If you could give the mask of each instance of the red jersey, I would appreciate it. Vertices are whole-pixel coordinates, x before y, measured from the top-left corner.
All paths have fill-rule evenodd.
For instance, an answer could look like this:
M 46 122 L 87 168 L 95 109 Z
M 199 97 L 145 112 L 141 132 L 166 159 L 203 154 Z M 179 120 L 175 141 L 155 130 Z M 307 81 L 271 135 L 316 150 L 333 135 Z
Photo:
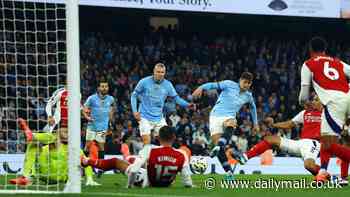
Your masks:
M 151 186 L 162 187 L 167 187 L 175 180 L 177 173 L 181 171 L 185 162 L 185 158 L 184 154 L 175 149 L 171 147 L 161 147 L 157 148 L 153 148 L 150 153 L 147 168 L 149 181 Z
M 311 81 L 314 88 L 322 103 L 325 105 L 331 100 L 335 100 L 339 96 L 343 96 L 349 92 L 349 86 L 347 78 L 350 74 L 350 66 L 346 64 L 338 59 L 327 56 L 318 56 L 311 58 L 305 62 L 302 68 L 301 75 L 301 85 L 311 85 Z
M 159 187 L 166 187 L 170 186 L 175 179 L 178 172 L 181 172 L 183 179 L 184 185 L 188 186 L 192 185 L 192 181 L 190 175 L 190 171 L 189 167 L 188 162 L 183 152 L 177 149 L 170 147 L 147 145 L 140 152 L 138 157 L 135 161 L 130 167 L 130 171 L 137 172 L 141 167 L 145 165 L 147 170 L 148 180 L 150 186 Z
M 46 112 L 48 116 L 52 116 L 52 111 L 54 111 L 54 113 L 53 118 L 54 116 L 55 122 L 57 125 L 59 122 L 62 127 L 67 127 L 68 125 L 68 92 L 65 88 L 61 88 L 61 89 L 56 90 L 50 98 L 47 104 L 46 108 Z M 54 110 L 53 109 L 54 106 L 56 106 Z
M 60 109 L 61 121 L 61 126 L 63 127 L 67 127 L 68 125 L 68 91 L 66 90 L 64 90 L 61 95 L 60 100 L 60 107 L 59 105 Z
M 300 138 L 303 139 L 312 139 L 319 140 L 320 138 L 321 121 L 321 117 L 322 111 L 314 110 L 304 110 L 301 112 L 292 119 L 292 121 L 296 123 L 303 124 L 303 127 L 301 131 Z

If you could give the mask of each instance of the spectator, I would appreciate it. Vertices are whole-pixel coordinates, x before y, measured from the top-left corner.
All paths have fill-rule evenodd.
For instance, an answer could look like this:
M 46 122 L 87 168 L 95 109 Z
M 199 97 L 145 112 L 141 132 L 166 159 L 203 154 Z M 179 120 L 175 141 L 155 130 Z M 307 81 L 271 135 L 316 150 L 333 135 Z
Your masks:
M 240 132 L 240 134 L 237 140 L 237 143 L 236 144 L 238 149 L 243 152 L 246 152 L 248 147 L 248 142 L 244 133 L 245 132 Z
M 205 133 L 204 132 L 203 128 L 199 128 L 198 130 L 193 133 L 192 138 L 192 151 L 193 155 L 200 155 L 206 151 L 209 144 L 209 142 L 207 138 Z
M 171 121 L 171 125 L 174 126 L 178 125 L 179 121 L 181 120 L 180 116 L 175 112 L 177 111 L 175 111 L 171 113 L 169 117 L 170 121 Z
M 256 101 L 258 118 L 260 122 L 269 115 L 276 120 L 292 117 L 299 111 L 297 101 L 299 77 L 301 61 L 307 56 L 306 43 L 302 37 L 294 37 L 284 41 L 267 34 L 262 36 L 231 34 L 212 37 L 204 33 L 200 36 L 188 34 L 177 29 L 169 29 L 165 31 L 158 31 L 154 29 L 137 38 L 128 35 L 111 37 L 106 33 L 83 33 L 81 37 L 81 76 L 82 98 L 84 99 L 95 91 L 96 81 L 103 77 L 110 81 L 110 93 L 117 98 L 117 111 L 115 120 L 120 137 L 125 141 L 133 141 L 131 149 L 137 150 L 137 138 L 138 134 L 137 122 L 133 120 L 129 104 L 130 93 L 134 88 L 138 80 L 152 72 L 152 65 L 160 59 L 164 60 L 168 72 L 168 77 L 174 84 L 180 95 L 185 98 L 190 98 L 191 90 L 208 81 L 218 81 L 226 79 L 236 80 L 242 71 L 248 70 L 255 74 L 253 85 L 253 95 Z M 6 59 L 6 66 L 2 66 L 4 59 L 0 56 L 0 79 L 7 82 L 7 96 L 0 90 L 0 121 L 7 131 L 16 129 L 15 121 L 19 116 L 31 120 L 45 118 L 43 113 L 44 99 L 52 93 L 51 86 L 46 80 L 39 81 L 44 90 L 26 88 L 38 84 L 37 78 L 27 79 L 21 76 L 27 74 L 38 75 L 37 69 L 24 69 L 16 60 L 21 61 L 21 58 L 11 57 Z M 205 135 L 208 135 L 208 112 L 215 103 L 218 92 L 214 90 L 205 92 L 200 100 L 196 101 L 199 106 L 199 110 L 192 113 L 178 109 L 172 100 L 166 102 L 165 110 L 172 126 L 176 127 L 177 136 L 182 138 L 190 148 L 197 143 L 195 137 L 201 127 Z M 260 134 L 252 133 L 251 128 L 251 119 L 248 108 L 244 106 L 237 117 L 240 131 L 245 133 L 232 136 L 231 141 L 244 144 L 244 138 L 247 139 L 249 147 L 260 138 Z M 298 129 L 288 132 L 275 130 L 271 130 L 261 122 L 261 137 L 267 134 L 278 134 L 293 138 L 297 136 Z M 32 63 L 37 61 L 41 64 L 58 62 L 58 59 L 49 57 L 48 61 L 42 55 L 37 58 L 29 55 L 26 63 Z M 345 61 L 350 62 L 350 50 L 340 50 L 338 55 L 344 57 Z M 349 48 L 347 43 L 336 41 L 334 45 L 336 49 L 340 47 Z M 36 130 L 41 130 L 40 125 L 34 122 L 29 125 Z M 5 46 L 9 51 L 16 47 L 7 41 Z M 28 47 L 27 52 L 34 53 L 36 48 Z M 56 47 L 49 47 L 50 53 L 55 53 Z M 19 150 L 18 146 L 11 145 L 12 151 Z M 28 113 L 29 106 L 33 108 L 32 113 Z M 9 138 L 17 138 L 22 136 L 15 136 L 11 134 Z M 20 140 L 15 140 L 11 143 L 19 144 Z M 112 137 L 110 146 L 114 146 L 113 139 Z M 4 146 L 0 141 L 0 149 Z M 29 98 L 23 100 L 20 96 Z M 3 139 L 7 144 L 9 139 Z M 62 73 L 66 72 L 63 68 Z

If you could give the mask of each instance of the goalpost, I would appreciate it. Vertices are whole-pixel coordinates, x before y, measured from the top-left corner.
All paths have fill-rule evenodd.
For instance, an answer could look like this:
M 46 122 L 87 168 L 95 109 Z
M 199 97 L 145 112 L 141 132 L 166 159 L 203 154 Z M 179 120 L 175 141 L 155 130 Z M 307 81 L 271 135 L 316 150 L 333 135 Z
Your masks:
M 80 76 L 78 0 L 0 0 L 0 193 L 81 193 L 80 148 Z M 35 132 L 42 131 L 47 119 L 45 112 L 45 106 L 48 99 L 56 90 L 63 87 L 66 83 L 69 92 L 68 101 L 68 152 L 66 164 L 68 169 L 68 181 L 53 183 L 47 180 L 48 175 L 42 175 L 40 169 L 44 167 L 39 165 L 37 161 L 46 144 L 36 143 L 35 147 L 40 151 L 35 152 L 34 159 L 32 184 L 28 186 L 10 185 L 9 180 L 18 177 L 23 174 L 23 166 L 26 143 L 17 123 L 17 118 L 26 119 L 30 128 Z M 49 156 L 52 148 L 48 146 Z M 49 161 L 46 166 L 51 166 Z M 42 179 L 46 176 L 46 181 Z

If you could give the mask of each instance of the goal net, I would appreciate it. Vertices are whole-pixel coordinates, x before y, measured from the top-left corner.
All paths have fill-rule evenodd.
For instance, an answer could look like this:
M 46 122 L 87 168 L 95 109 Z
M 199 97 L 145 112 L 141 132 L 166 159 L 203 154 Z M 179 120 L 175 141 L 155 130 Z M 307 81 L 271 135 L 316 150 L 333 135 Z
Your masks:
M 75 193 L 80 192 L 80 179 L 79 158 L 80 132 L 80 116 L 79 109 L 73 109 L 69 106 L 79 106 L 79 57 L 78 16 L 77 4 L 75 0 L 68 1 L 73 5 L 67 5 L 64 1 L 44 0 L 0 0 L 0 193 L 15 192 L 68 192 Z M 47 127 L 48 121 L 46 107 L 50 97 L 61 88 L 65 88 L 73 94 L 68 94 L 67 100 L 68 104 L 68 127 L 65 132 L 68 137 L 64 136 L 64 128 L 59 122 L 54 129 Z M 23 122 L 26 122 L 33 135 L 30 141 L 30 132 L 24 132 Z M 55 102 L 52 109 L 52 114 L 61 109 Z M 24 120 L 20 125 L 19 118 Z M 77 132 L 70 132 L 73 128 Z M 75 125 L 69 123 L 75 121 Z

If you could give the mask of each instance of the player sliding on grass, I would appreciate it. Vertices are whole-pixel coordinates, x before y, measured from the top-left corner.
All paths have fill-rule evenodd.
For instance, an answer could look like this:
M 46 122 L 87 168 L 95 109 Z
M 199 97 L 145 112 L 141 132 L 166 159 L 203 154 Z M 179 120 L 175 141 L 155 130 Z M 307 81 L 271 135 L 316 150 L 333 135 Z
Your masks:
M 232 172 L 231 167 L 227 160 L 225 149 L 227 142 L 231 137 L 235 128 L 237 127 L 236 115 L 244 104 L 249 104 L 254 125 L 254 130 L 259 131 L 258 121 L 257 119 L 256 106 L 252 94 L 249 90 L 252 84 L 253 79 L 253 75 L 248 72 L 242 73 L 238 83 L 228 80 L 218 82 L 214 82 L 206 83 L 197 88 L 192 94 L 195 99 L 201 97 L 203 90 L 217 89 L 221 92 L 217 101 L 211 112 L 210 111 L 209 126 L 210 132 L 213 143 L 215 146 L 212 151 L 211 156 L 217 156 L 223 167 L 226 172 Z
M 11 179 L 10 182 L 12 184 L 20 185 L 24 186 L 32 184 L 32 178 L 38 176 L 39 176 L 40 180 L 46 181 L 49 183 L 66 182 L 68 175 L 68 168 L 67 164 L 68 158 L 68 151 L 67 147 L 68 139 L 68 129 L 64 127 L 60 128 L 54 133 L 33 133 L 28 126 L 24 119 L 18 119 L 20 129 L 24 132 L 27 142 L 27 146 L 24 163 L 23 171 L 23 175 L 15 179 Z M 86 186 L 95 186 L 100 185 L 93 180 L 93 172 L 91 167 L 85 168 L 86 182 Z M 39 170 L 35 168 L 35 163 L 39 163 Z M 36 153 L 40 153 L 38 160 L 36 160 Z M 81 150 L 81 156 L 84 156 L 84 154 Z M 41 145 L 37 144 L 40 143 Z
M 304 167 L 312 174 L 316 176 L 320 168 L 315 162 L 317 158 L 320 151 L 320 145 L 319 141 L 320 135 L 320 125 L 321 121 L 322 105 L 316 95 L 312 102 L 312 106 L 305 106 L 305 110 L 302 111 L 298 114 L 292 119 L 284 122 L 274 123 L 272 118 L 268 118 L 269 126 L 274 128 L 285 129 L 290 129 L 295 127 L 299 124 L 304 124 L 300 136 L 301 140 L 293 140 L 285 138 L 275 135 L 267 136 L 260 142 L 254 146 L 249 150 L 243 154 L 237 151 L 231 151 L 234 158 L 238 160 L 241 164 L 245 164 L 248 160 L 263 153 L 267 150 L 275 147 L 290 154 L 301 157 L 304 161 Z
M 176 137 L 173 128 L 166 126 L 162 126 L 159 131 L 159 140 L 161 145 L 159 146 L 152 145 L 146 146 L 140 151 L 139 156 L 132 165 L 125 161 L 115 158 L 102 160 L 102 159 L 97 160 L 93 159 L 82 158 L 82 165 L 88 165 L 105 170 L 117 169 L 124 173 L 128 176 L 128 180 L 127 187 L 132 187 L 136 185 L 144 187 L 148 186 L 157 187 L 169 187 L 175 179 L 178 172 L 181 172 L 183 183 L 185 187 L 193 187 L 192 182 L 188 160 L 184 153 L 171 147 Z M 141 168 L 145 165 L 145 169 Z
M 23 168 L 23 173 L 20 177 L 10 180 L 9 183 L 12 184 L 24 186 L 32 185 L 32 178 L 37 177 L 41 180 L 49 183 L 66 182 L 68 177 L 68 149 L 67 145 L 68 141 L 68 129 L 64 127 L 57 129 L 56 133 L 33 133 L 27 124 L 25 120 L 20 118 L 18 119 L 19 127 L 23 132 L 26 136 L 27 146 Z M 100 185 L 93 181 L 93 172 L 91 167 L 87 167 L 89 168 L 85 168 L 86 180 L 86 185 Z M 35 168 L 37 162 L 39 167 L 39 169 Z M 36 159 L 38 152 L 39 154 L 38 159 Z M 83 153 L 81 150 L 81 154 L 83 157 Z M 41 145 L 37 144 L 40 143 Z

